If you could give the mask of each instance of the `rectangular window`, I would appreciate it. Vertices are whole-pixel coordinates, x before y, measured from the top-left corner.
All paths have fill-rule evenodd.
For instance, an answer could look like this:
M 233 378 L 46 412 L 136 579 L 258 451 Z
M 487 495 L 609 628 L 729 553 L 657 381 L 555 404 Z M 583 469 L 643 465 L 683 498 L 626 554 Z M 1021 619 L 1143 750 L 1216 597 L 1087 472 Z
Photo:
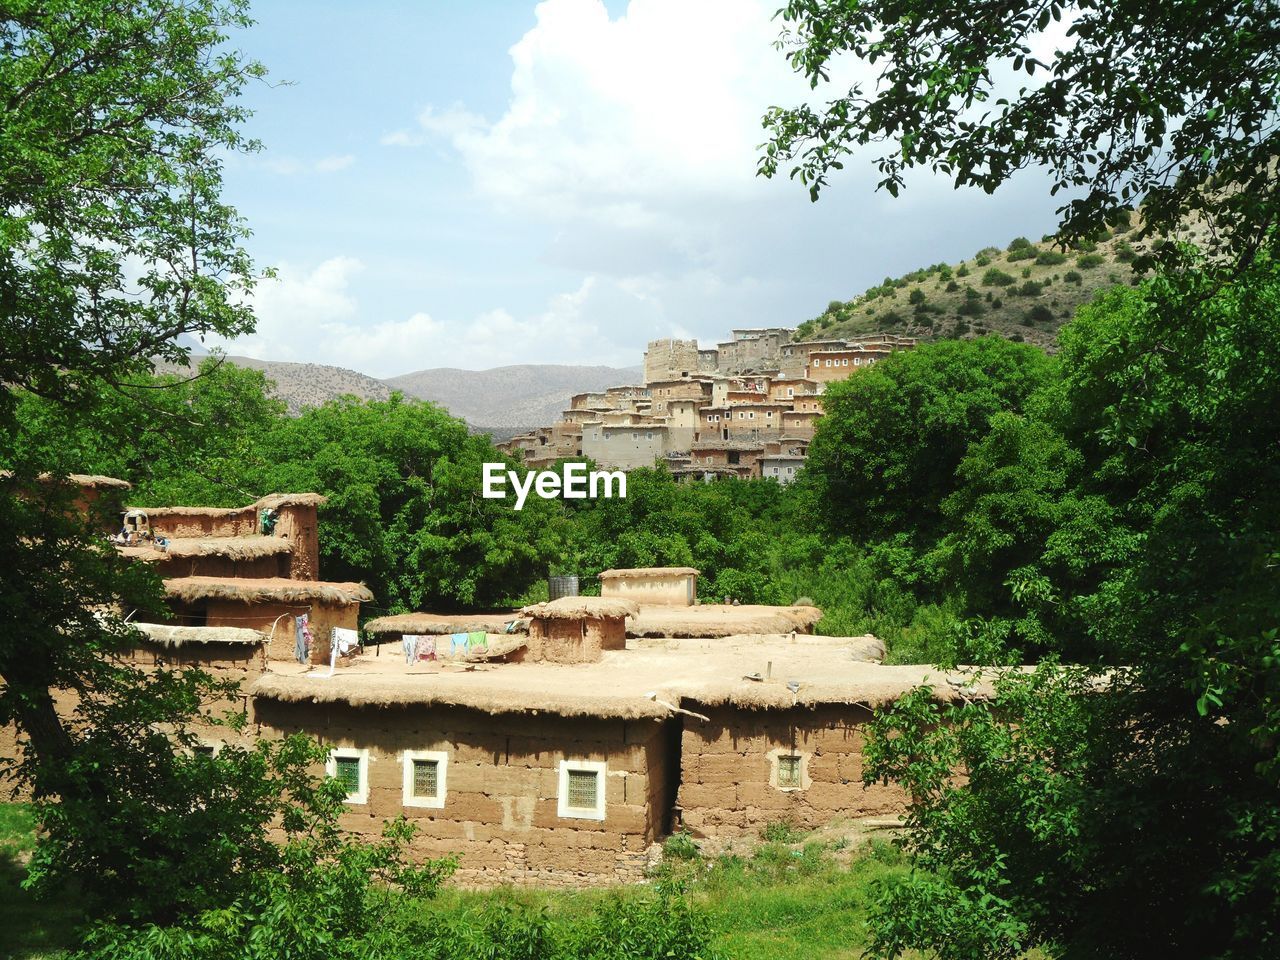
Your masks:
M 802 787 L 801 774 L 801 757 L 794 755 L 780 755 L 778 759 L 777 786 L 781 788 L 798 788 Z
M 331 751 L 326 766 L 326 772 L 329 777 L 338 780 L 344 787 L 346 803 L 363 804 L 368 802 L 368 750 L 343 748 Z
M 448 755 L 443 751 L 403 751 L 403 806 L 413 807 L 443 808 L 445 804 Z
M 564 818 L 605 820 L 605 782 L 607 774 L 606 763 L 596 761 L 566 761 L 560 761 L 558 801 L 558 816 Z
M 201 743 L 197 744 L 192 747 L 192 754 L 196 756 L 213 757 L 216 755 L 216 747 L 212 744 Z

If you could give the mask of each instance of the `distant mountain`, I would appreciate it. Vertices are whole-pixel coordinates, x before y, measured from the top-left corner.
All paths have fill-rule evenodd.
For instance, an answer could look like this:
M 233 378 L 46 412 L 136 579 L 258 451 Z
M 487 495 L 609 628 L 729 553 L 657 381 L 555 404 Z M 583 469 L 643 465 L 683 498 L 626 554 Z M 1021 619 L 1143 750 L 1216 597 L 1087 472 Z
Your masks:
M 574 394 L 641 382 L 642 367 L 547 365 L 517 365 L 478 371 L 434 367 L 382 381 L 346 368 L 318 364 L 260 360 L 238 356 L 227 356 L 225 361 L 238 366 L 260 370 L 276 384 L 276 395 L 285 401 L 291 415 L 348 394 L 367 400 L 386 400 L 397 390 L 411 397 L 436 402 L 474 428 L 503 439 L 558 419 Z M 159 364 L 157 373 L 187 372 L 171 364 Z M 204 357 L 192 356 L 193 366 Z
M 388 379 L 382 383 L 409 396 L 439 403 L 451 413 L 478 428 L 501 435 L 557 421 L 574 394 L 641 382 L 642 367 L 573 366 L 544 364 L 505 366 L 482 371 L 472 371 L 453 368 L 432 368 Z
M 319 406 L 326 402 L 348 394 L 370 400 L 385 400 L 391 396 L 392 389 L 379 380 L 345 368 L 319 364 L 276 361 L 265 361 L 239 356 L 226 356 L 226 361 L 237 366 L 261 370 L 268 378 L 276 383 L 276 395 L 284 400 L 291 414 L 296 415 L 305 407 Z M 174 365 L 160 364 L 157 368 L 158 373 L 184 372 Z M 198 363 L 204 357 L 192 356 L 193 363 Z

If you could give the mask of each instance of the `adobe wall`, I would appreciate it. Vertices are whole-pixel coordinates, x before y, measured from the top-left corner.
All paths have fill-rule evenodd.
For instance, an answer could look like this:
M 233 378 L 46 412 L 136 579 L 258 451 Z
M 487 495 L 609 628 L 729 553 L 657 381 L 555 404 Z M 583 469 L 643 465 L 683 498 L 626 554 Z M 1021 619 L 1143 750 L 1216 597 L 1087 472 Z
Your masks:
M 232 537 L 258 534 L 257 510 L 254 506 L 236 509 L 214 510 L 203 508 L 163 507 L 151 509 L 141 508 L 147 513 L 153 532 L 157 535 L 175 539 L 190 537 Z
M 600 661 L 603 650 L 625 650 L 625 617 L 607 618 L 585 618 L 577 621 L 555 618 L 534 618 L 530 623 L 529 636 L 524 659 L 531 661 L 546 661 L 558 663 L 583 663 Z
M 227 579 L 233 578 L 262 579 L 281 577 L 290 578 L 290 558 L 286 553 L 246 559 L 233 559 L 228 557 L 212 555 L 187 557 L 169 556 L 155 562 L 152 567 L 159 576 L 166 579 L 196 576 L 206 576 Z
M 757 832 L 770 822 L 786 820 L 803 829 L 815 829 L 838 818 L 896 815 L 906 810 L 906 795 L 896 786 L 862 786 L 864 731 L 871 712 L 857 705 L 834 705 L 784 710 L 758 710 L 705 706 L 694 702 L 684 706 L 711 718 L 706 725 L 692 718 L 685 721 L 681 752 L 682 777 L 677 800 L 683 824 L 698 836 L 728 836 Z M 777 755 L 794 753 L 802 758 L 803 781 L 800 789 L 783 789 L 775 785 Z
M 403 814 L 419 828 L 410 849 L 419 859 L 459 856 L 459 881 L 484 886 L 505 883 L 576 886 L 643 880 L 650 846 L 661 837 L 667 807 L 661 802 L 673 792 L 670 750 L 677 726 L 671 721 L 569 718 L 547 715 L 491 715 L 464 708 L 429 706 L 354 707 L 346 704 L 307 704 L 260 700 L 254 706 L 254 727 L 265 738 L 303 731 L 332 746 L 369 749 L 367 804 L 350 804 L 341 818 L 342 827 L 375 838 L 386 820 Z M 561 759 L 602 761 L 607 764 L 604 821 L 558 817 L 558 768 Z M 402 751 L 435 750 L 447 753 L 446 792 L 442 809 L 404 805 Z
M 278 508 L 274 534 L 289 539 L 293 544 L 287 576 L 291 579 L 313 581 L 320 580 L 317 508 L 312 505 L 288 505 Z
M 696 577 L 692 575 L 677 576 L 625 577 L 610 577 L 601 580 L 601 596 L 607 598 L 619 598 L 642 604 L 681 606 L 690 606 L 696 603 Z
M 250 603 L 234 600 L 210 600 L 205 605 L 207 625 L 241 627 L 259 630 L 269 635 L 270 639 L 266 649 L 269 660 L 295 660 L 295 617 L 304 613 L 309 613 L 309 623 L 314 641 L 311 660 L 312 664 L 327 664 L 329 660 L 331 629 L 336 626 L 352 629 L 357 628 L 359 603 L 335 604 L 314 601 L 309 604 L 289 603 Z

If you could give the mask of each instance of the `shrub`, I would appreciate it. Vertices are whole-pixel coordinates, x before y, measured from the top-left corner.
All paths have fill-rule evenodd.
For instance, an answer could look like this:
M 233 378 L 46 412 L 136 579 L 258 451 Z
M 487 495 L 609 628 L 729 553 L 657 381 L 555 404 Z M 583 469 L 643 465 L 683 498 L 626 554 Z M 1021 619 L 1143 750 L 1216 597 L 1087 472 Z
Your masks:
M 1077 257 L 1076 263 L 1079 268 L 1084 269 L 1094 269 L 1101 265 L 1105 262 L 1105 258 L 1100 254 L 1089 252 Z
M 980 267 L 986 267 L 991 263 L 991 259 L 986 253 L 979 253 L 975 258 L 976 265 Z
M 1054 250 L 1043 250 L 1038 253 L 1035 259 L 1036 264 L 1041 265 L 1057 265 L 1065 263 L 1068 259 L 1066 254 L 1062 252 Z
M 963 278 L 968 276 L 970 272 L 966 264 L 962 264 L 955 270 L 955 276 Z
M 1026 279 L 1031 276 L 1031 269 L 1029 266 L 1023 268 L 1021 272 L 1022 278 Z
M 798 842 L 804 835 L 803 831 L 798 830 L 792 823 L 786 820 L 778 820 L 767 823 L 762 830 L 761 836 L 766 842 L 788 844 Z
M 1137 253 L 1128 241 L 1120 241 L 1115 248 L 1115 256 L 1118 261 L 1128 263 L 1136 259 Z
M 913 305 L 919 305 L 925 303 L 927 298 L 923 290 L 917 289 L 913 289 L 909 295 L 908 302 Z
M 1080 285 L 1083 279 L 1082 274 L 1074 270 L 1070 270 L 1065 274 L 1064 279 L 1065 282 L 1071 284 Z
M 959 284 L 954 280 L 949 280 L 945 288 L 946 292 L 954 292 L 959 290 Z
M 997 268 L 993 267 L 984 272 L 981 282 L 984 286 L 1007 286 L 1015 282 L 1015 278 L 1011 275 Z
M 1051 309 L 1042 304 L 1037 304 L 1029 310 L 1027 315 L 1033 323 L 1052 323 L 1055 318 L 1054 314 Z
M 1043 292 L 1044 284 L 1031 280 L 1027 280 L 1016 289 L 1016 293 L 1021 296 L 1030 297 L 1038 296 Z
M 663 845 L 664 857 L 668 859 L 681 860 L 691 860 L 699 858 L 701 852 L 691 834 L 683 830 L 672 834 L 667 838 Z
M 1007 254 L 1007 261 L 1014 262 L 1025 260 L 1035 260 L 1039 254 L 1039 249 L 1033 246 L 1024 247 L 1012 251 Z
M 973 317 L 980 316 L 986 313 L 987 309 L 980 299 L 967 300 L 959 307 L 957 312 L 962 316 L 969 316 Z M 967 331 L 969 325 L 965 324 Z
M 1006 248 L 1008 252 L 1011 252 L 1032 247 L 1032 243 L 1026 237 L 1020 236 L 1013 239 Z
M 992 300 L 992 307 L 995 309 L 999 309 L 1003 307 L 1003 300 L 997 297 Z

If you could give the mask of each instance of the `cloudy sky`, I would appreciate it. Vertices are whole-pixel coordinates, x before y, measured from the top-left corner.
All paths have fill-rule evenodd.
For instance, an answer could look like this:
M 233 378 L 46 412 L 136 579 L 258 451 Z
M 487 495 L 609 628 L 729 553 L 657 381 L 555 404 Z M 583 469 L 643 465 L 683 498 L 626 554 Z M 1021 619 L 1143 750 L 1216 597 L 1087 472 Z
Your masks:
M 898 200 L 874 191 L 873 156 L 849 166 L 816 205 L 798 183 L 755 176 L 761 116 L 769 105 L 798 103 L 808 92 L 772 45 L 780 30 L 772 15 L 781 0 L 488 0 L 481 4 L 258 0 L 257 26 L 237 37 L 240 48 L 268 65 L 272 83 L 250 89 L 250 134 L 264 142 L 264 152 L 228 162 L 227 194 L 255 230 L 249 246 L 259 263 L 279 270 L 256 294 L 258 333 L 218 347 L 266 359 L 332 363 L 382 377 L 440 365 L 477 369 L 522 362 L 634 365 L 652 338 L 684 335 L 712 344 L 736 325 L 795 325 L 885 277 L 1053 228 L 1053 206 L 1039 177 L 1029 173 L 990 198 L 922 174 Z

